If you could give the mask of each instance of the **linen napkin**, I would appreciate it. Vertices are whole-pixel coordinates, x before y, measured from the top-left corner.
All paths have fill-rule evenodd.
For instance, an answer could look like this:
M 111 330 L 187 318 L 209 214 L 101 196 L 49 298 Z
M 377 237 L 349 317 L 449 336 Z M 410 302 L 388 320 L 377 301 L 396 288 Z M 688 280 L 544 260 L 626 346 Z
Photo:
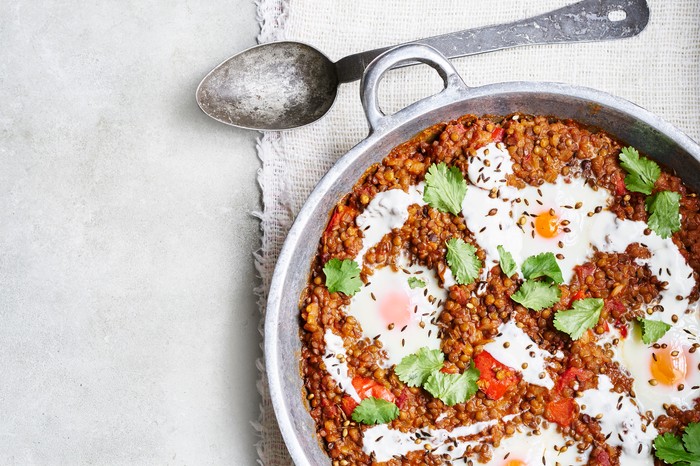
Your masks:
M 680 128 L 697 142 L 700 138 L 700 0 L 648 0 L 652 14 L 648 27 L 637 37 L 617 41 L 525 47 L 452 60 L 467 85 L 476 86 L 496 82 L 522 80 L 565 82 L 600 89 L 635 102 Z M 349 54 L 458 30 L 511 21 L 539 14 L 575 2 L 556 0 L 432 0 L 258 0 L 259 41 L 296 40 L 314 45 L 335 61 Z M 367 125 L 359 100 L 358 82 L 340 86 L 335 106 L 323 119 L 307 127 L 290 131 L 265 133 L 258 142 L 258 155 L 262 163 L 258 178 L 262 191 L 263 211 L 258 213 L 263 233 L 262 247 L 254 259 L 262 280 L 258 291 L 260 310 L 264 314 L 267 293 L 277 257 L 293 220 L 313 187 L 338 158 L 367 135 Z M 442 83 L 435 72 L 425 67 L 412 67 L 389 72 L 381 84 L 380 102 L 385 112 L 390 113 L 442 89 Z M 260 417 L 255 426 L 261 436 L 257 445 L 260 463 L 267 466 L 292 464 L 277 426 L 267 387 L 264 364 L 261 359 L 258 387 L 262 397 Z

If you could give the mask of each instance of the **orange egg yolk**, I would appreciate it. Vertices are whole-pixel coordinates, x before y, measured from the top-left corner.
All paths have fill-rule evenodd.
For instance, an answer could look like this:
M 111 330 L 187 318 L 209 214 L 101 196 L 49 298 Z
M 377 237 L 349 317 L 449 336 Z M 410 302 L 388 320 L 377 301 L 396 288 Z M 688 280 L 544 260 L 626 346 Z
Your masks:
M 382 298 L 379 304 L 379 310 L 381 316 L 387 324 L 393 324 L 398 327 L 401 327 L 409 323 L 411 315 L 411 302 L 409 297 L 406 293 L 398 291 L 390 291 Z
M 504 466 L 527 466 L 527 464 L 526 463 L 522 461 L 517 459 L 512 459 L 514 460 L 510 460 L 505 463 Z
M 687 372 L 687 358 L 685 352 L 680 348 L 667 347 L 654 351 L 650 364 L 651 373 L 653 378 L 660 383 L 666 385 L 675 385 L 685 380 Z
M 550 210 L 539 214 L 535 219 L 535 229 L 538 235 L 542 237 L 549 238 L 553 238 L 558 234 L 559 230 L 559 218 L 555 214 L 553 215 Z

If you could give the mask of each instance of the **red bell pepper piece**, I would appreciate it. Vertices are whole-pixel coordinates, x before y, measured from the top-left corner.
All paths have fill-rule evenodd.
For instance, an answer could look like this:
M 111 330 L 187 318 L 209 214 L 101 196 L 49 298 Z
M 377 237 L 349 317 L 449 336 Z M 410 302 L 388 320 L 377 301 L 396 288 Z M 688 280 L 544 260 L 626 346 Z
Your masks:
M 511 368 L 497 361 L 488 351 L 483 351 L 474 358 L 475 367 L 480 371 L 479 387 L 489 399 L 494 400 L 500 399 L 510 387 L 516 384 L 519 379 L 519 375 Z M 496 375 L 500 373 L 501 379 Z
M 408 393 L 408 389 L 404 388 L 399 396 L 396 401 L 396 404 L 399 409 L 404 409 L 407 407 L 406 404 L 407 403 L 409 398 Z
M 492 132 L 491 137 L 494 142 L 501 142 L 503 139 L 505 134 L 505 130 L 501 127 L 496 127 Z
M 352 379 L 352 384 L 361 399 L 364 399 L 370 397 L 380 398 L 390 402 L 395 402 L 395 397 L 391 391 L 382 385 L 372 379 L 357 376 Z
M 576 402 L 571 398 L 564 398 L 561 393 L 565 387 L 570 387 L 574 380 L 583 381 L 590 379 L 593 375 L 590 371 L 574 367 L 570 367 L 560 376 L 553 390 L 553 399 L 545 405 L 545 418 L 564 427 L 570 425 L 575 416 L 575 412 Z
M 587 263 L 586 264 L 575 266 L 574 269 L 578 277 L 580 283 L 585 283 L 585 279 L 589 276 L 591 276 L 594 274 L 596 267 L 593 263 Z
M 582 381 L 586 381 L 590 379 L 593 375 L 589 370 L 573 367 L 569 367 L 559 378 L 556 384 L 554 389 L 555 393 L 560 394 L 564 387 L 569 387 L 574 380 Z
M 545 418 L 552 422 L 554 422 L 564 427 L 569 426 L 574 419 L 575 409 L 576 402 L 570 398 L 562 398 L 560 399 L 552 400 L 545 405 L 545 410 L 544 414 Z
M 627 189 L 623 178 L 619 175 L 617 175 L 615 181 L 615 191 L 616 195 L 621 196 L 625 195 L 627 193 Z
M 351 396 L 345 395 L 341 401 L 341 408 L 347 417 L 351 417 L 353 411 L 359 404 Z
M 578 300 L 586 298 L 585 297 L 585 292 L 582 290 L 578 290 L 571 298 L 569 302 L 568 307 L 571 308 L 573 303 Z
M 361 400 L 370 397 L 383 399 L 390 402 L 394 402 L 396 399 L 391 391 L 373 379 L 357 376 L 352 379 L 352 384 L 359 396 Z M 347 395 L 341 399 L 341 408 L 349 418 L 354 410 L 359 404 L 355 399 Z

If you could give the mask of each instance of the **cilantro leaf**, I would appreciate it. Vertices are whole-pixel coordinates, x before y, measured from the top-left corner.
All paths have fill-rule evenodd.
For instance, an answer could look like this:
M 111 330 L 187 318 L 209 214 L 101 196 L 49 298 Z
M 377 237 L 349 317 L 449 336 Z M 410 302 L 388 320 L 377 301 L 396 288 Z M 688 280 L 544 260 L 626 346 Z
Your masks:
M 691 423 L 686 426 L 684 434 L 682 439 L 685 447 L 689 452 L 693 453 L 698 456 L 697 461 L 700 461 L 700 422 L 698 423 Z
M 557 312 L 554 318 L 554 327 L 563 332 L 568 333 L 573 340 L 579 339 L 585 331 L 596 325 L 599 319 L 604 302 L 601 298 L 585 298 L 573 302 L 573 308 L 569 310 Z
M 431 374 L 423 386 L 423 388 L 436 398 L 440 399 L 447 405 L 452 406 L 458 403 L 462 403 L 466 401 L 474 395 L 478 389 L 477 382 L 480 376 L 480 371 L 474 367 L 474 364 L 472 360 L 471 367 L 461 374 L 450 374 L 436 371 Z
M 362 400 L 360 404 L 354 409 L 351 416 L 354 421 L 369 425 L 380 424 L 384 424 L 392 421 L 398 417 L 399 413 L 399 409 L 394 403 L 379 398 L 369 397 Z
M 453 166 L 448 169 L 446 163 L 440 163 L 431 165 L 425 177 L 426 184 L 423 197 L 424 201 L 434 208 L 442 212 L 450 212 L 457 216 L 462 209 L 462 203 L 466 194 L 467 189 L 467 185 L 459 168 Z
M 482 263 L 476 256 L 476 248 L 472 245 L 458 238 L 452 238 L 446 242 L 447 248 L 446 258 L 449 266 L 458 284 L 466 285 L 472 283 L 478 276 Z
M 668 464 L 675 464 L 685 466 L 700 466 L 700 423 L 691 423 L 686 427 L 682 442 L 678 436 L 668 433 L 657 436 L 654 442 L 655 456 Z
M 532 281 L 528 280 L 523 283 L 517 292 L 511 295 L 511 299 L 527 308 L 538 311 L 549 307 L 560 301 L 561 293 L 559 286 L 538 281 Z
M 326 278 L 325 283 L 330 293 L 339 291 L 351 297 L 360 290 L 362 286 L 362 281 L 360 277 L 360 267 L 354 260 L 340 260 L 335 258 L 328 261 L 324 266 L 323 270 Z
M 499 261 L 500 267 L 502 271 L 506 276 L 510 277 L 516 273 L 517 273 L 517 266 L 512 256 L 512 254 L 505 250 L 500 244 L 497 248 L 499 255 Z
M 637 150 L 631 147 L 622 148 L 619 158 L 621 166 L 629 173 L 625 178 L 625 185 L 628 190 L 642 193 L 648 195 L 652 192 L 654 185 L 661 173 L 659 166 L 654 161 L 640 156 Z
M 426 347 L 423 347 L 413 354 L 405 356 L 395 368 L 395 372 L 399 379 L 410 387 L 414 387 L 423 385 L 432 373 L 438 371 L 442 368 L 444 360 L 444 354 L 438 349 L 431 350 Z
M 651 344 L 655 342 L 663 336 L 672 326 L 661 321 L 646 319 L 639 319 L 642 329 L 642 340 L 644 344 Z
M 546 277 L 558 284 L 563 283 L 563 276 L 560 268 L 553 253 L 547 252 L 528 257 L 523 263 L 521 268 L 524 278 L 528 279 L 528 280 L 540 277 Z
M 408 284 L 411 289 L 419 288 L 423 288 L 427 286 L 425 281 L 418 278 L 412 276 L 408 278 Z
M 679 210 L 680 194 L 670 191 L 662 191 L 646 199 L 646 210 L 650 215 L 647 223 L 651 229 L 663 238 L 668 238 L 681 227 Z

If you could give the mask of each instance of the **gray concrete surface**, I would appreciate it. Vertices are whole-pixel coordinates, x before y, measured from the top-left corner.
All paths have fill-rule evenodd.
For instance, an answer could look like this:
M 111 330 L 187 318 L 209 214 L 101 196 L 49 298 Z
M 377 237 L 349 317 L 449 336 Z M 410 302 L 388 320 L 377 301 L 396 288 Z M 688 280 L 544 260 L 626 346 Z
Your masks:
M 39 2 L 4 0 L 0 10 L 0 464 L 253 464 L 255 435 L 249 421 L 258 417 L 255 362 L 259 354 L 258 315 L 252 290 L 256 282 L 252 254 L 260 242 L 259 224 L 249 213 L 260 206 L 256 180 L 255 133 L 225 127 L 202 115 L 193 100 L 196 84 L 210 68 L 234 52 L 253 44 L 257 29 L 253 0 L 100 1 L 54 0 Z

